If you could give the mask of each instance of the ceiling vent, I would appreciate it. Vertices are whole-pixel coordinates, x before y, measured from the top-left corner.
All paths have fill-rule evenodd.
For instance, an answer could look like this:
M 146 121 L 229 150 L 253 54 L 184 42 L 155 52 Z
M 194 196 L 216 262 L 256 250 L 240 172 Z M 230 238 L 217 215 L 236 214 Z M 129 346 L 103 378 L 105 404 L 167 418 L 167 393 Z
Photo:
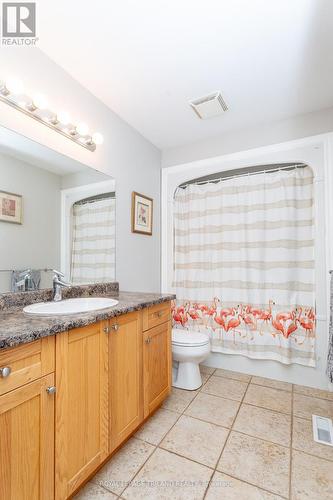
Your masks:
M 223 113 L 229 109 L 222 97 L 220 92 L 216 92 L 209 95 L 190 101 L 189 104 L 200 119 L 206 119 L 212 117 L 217 116 Z

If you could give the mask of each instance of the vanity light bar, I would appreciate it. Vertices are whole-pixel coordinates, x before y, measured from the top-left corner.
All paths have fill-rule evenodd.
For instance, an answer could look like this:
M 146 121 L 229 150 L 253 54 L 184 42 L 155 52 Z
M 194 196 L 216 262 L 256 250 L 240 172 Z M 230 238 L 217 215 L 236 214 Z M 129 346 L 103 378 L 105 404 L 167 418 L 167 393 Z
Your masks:
M 42 95 L 38 95 L 32 98 L 25 94 L 23 86 L 19 80 L 9 80 L 7 81 L 0 81 L 0 101 L 4 102 L 9 105 L 45 125 L 83 147 L 91 151 L 95 151 L 96 145 L 103 144 L 103 136 L 97 132 L 90 135 L 88 126 L 84 123 L 80 123 L 76 125 L 70 122 L 70 118 L 68 114 L 64 112 L 56 113 L 48 109 L 46 98 Z

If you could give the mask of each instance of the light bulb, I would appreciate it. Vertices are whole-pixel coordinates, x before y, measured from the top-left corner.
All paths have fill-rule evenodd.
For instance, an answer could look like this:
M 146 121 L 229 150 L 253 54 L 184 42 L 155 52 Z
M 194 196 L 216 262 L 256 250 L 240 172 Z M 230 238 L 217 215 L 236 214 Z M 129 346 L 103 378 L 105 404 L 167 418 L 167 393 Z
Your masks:
M 89 130 L 88 124 L 81 122 L 76 126 L 76 130 L 78 134 L 83 135 L 83 136 L 88 134 Z
M 24 91 L 24 86 L 22 82 L 22 81 L 19 80 L 14 78 L 8 78 L 10 79 L 6 80 L 6 84 L 5 84 L 8 91 L 12 94 L 22 94 Z
M 37 108 L 42 109 L 42 110 L 47 108 L 48 106 L 48 102 L 45 96 L 41 94 L 34 95 L 33 102 L 36 107 Z
M 67 112 L 63 111 L 61 111 L 57 114 L 57 118 L 59 122 L 63 125 L 68 125 L 70 122 L 70 116 Z
M 104 140 L 103 135 L 97 132 L 92 134 L 92 141 L 97 145 L 98 145 L 102 144 Z

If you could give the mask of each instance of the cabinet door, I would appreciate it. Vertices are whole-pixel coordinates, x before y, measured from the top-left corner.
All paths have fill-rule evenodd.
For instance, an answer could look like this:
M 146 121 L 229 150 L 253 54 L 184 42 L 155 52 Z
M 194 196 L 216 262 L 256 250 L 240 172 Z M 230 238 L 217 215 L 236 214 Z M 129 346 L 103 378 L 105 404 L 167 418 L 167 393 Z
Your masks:
M 111 320 L 109 326 L 109 382 L 110 404 L 110 423 L 111 451 L 121 444 L 138 426 L 143 420 L 142 368 L 142 338 L 141 313 L 135 312 Z
M 47 393 L 47 388 L 54 385 L 54 375 L 50 374 L 0 397 L 0 498 L 8 500 L 49 500 L 54 499 L 54 394 Z
M 56 337 L 56 383 L 57 387 L 56 406 L 56 451 L 55 455 L 56 485 L 56 500 L 66 500 L 79 486 L 98 466 L 108 456 L 108 335 L 104 332 L 102 323 L 97 323 L 84 327 L 71 330 Z
M 144 416 L 145 418 L 160 405 L 165 398 L 170 393 L 171 387 L 171 370 L 172 366 L 171 359 L 171 322 L 169 321 L 143 333 L 143 342 L 144 390 Z

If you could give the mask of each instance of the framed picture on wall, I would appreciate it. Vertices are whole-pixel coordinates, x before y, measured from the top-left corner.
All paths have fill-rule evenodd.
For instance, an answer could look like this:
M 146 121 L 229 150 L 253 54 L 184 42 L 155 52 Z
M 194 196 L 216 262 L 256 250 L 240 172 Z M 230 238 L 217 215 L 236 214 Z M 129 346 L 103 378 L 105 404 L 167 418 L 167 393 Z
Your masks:
M 137 233 L 148 235 L 152 235 L 153 209 L 153 199 L 133 191 L 132 196 L 132 232 Z
M 0 221 L 13 223 L 18 224 L 22 224 L 22 216 L 23 212 L 22 207 L 23 207 L 22 200 L 22 196 L 17 194 L 5 192 L 6 191 L 0 191 Z

